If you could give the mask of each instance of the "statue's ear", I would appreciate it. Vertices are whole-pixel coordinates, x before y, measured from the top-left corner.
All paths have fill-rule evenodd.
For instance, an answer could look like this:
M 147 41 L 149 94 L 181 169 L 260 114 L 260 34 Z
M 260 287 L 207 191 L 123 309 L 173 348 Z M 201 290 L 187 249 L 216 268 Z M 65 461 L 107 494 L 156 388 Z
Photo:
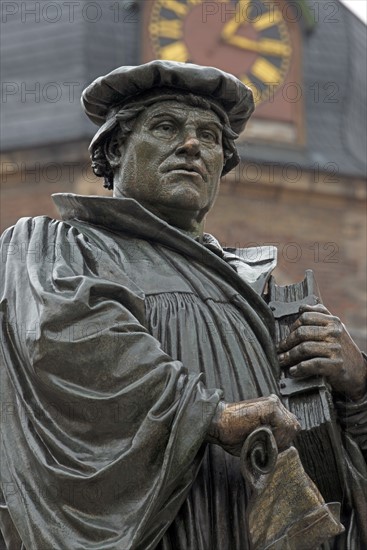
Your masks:
M 121 160 L 122 153 L 121 149 L 122 143 L 118 132 L 114 132 L 105 142 L 104 147 L 105 155 L 111 167 L 114 168 L 120 164 Z

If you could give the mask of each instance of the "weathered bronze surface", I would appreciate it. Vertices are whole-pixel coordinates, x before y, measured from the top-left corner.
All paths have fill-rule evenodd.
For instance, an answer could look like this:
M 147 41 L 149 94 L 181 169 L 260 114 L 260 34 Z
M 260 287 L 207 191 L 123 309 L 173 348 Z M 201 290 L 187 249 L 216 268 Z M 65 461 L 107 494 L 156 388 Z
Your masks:
M 288 369 L 284 369 L 280 378 L 280 392 L 283 402 L 289 410 L 299 418 L 302 427 L 295 439 L 295 444 L 300 453 L 304 467 L 309 475 L 317 485 L 327 502 L 341 502 L 347 492 L 348 485 L 345 468 L 340 428 L 337 421 L 337 416 L 333 402 L 331 389 L 327 381 L 323 376 L 317 375 L 306 378 L 295 378 L 289 375 Z M 277 285 L 273 277 L 269 280 L 269 305 L 274 314 L 276 328 L 275 341 L 277 345 L 290 334 L 290 328 L 299 316 L 299 309 L 301 305 L 309 305 L 313 306 L 322 302 L 320 293 L 312 271 L 308 270 L 302 282 L 282 287 Z M 315 460 L 315 447 L 324 460 Z
M 24 218 L 2 236 L 1 289 L 2 348 L 1 383 L 2 412 L 0 525 L 8 548 L 79 550 L 249 550 L 254 543 L 263 548 L 269 532 L 275 535 L 273 550 L 302 539 L 302 529 L 309 529 L 304 548 L 323 542 L 323 548 L 356 550 L 366 545 L 366 501 L 367 473 L 364 458 L 367 442 L 366 361 L 339 320 L 322 305 L 304 305 L 277 350 L 274 317 L 268 303 L 267 282 L 276 262 L 276 252 L 267 246 L 258 262 L 251 262 L 242 250 L 223 249 L 214 237 L 204 233 L 205 217 L 216 199 L 220 177 L 239 163 L 235 140 L 253 111 L 252 93 L 237 79 L 213 68 L 159 61 L 138 67 L 123 67 L 96 81 L 83 93 L 83 103 L 89 117 L 101 126 L 90 146 L 94 171 L 114 193 L 110 198 L 57 194 L 54 199 L 63 221 Z M 330 386 L 341 430 L 343 459 L 348 483 L 341 505 L 341 519 L 346 531 L 332 539 L 341 528 L 316 490 L 308 514 L 297 492 L 297 476 L 287 474 L 288 461 L 298 461 L 289 446 L 301 426 L 280 400 L 279 384 L 281 368 L 296 380 L 322 375 Z M 283 490 L 292 492 L 292 507 L 284 498 L 272 525 L 265 525 L 258 512 L 248 523 L 249 500 L 262 511 L 261 498 L 241 476 L 240 454 L 244 442 L 261 426 L 268 426 L 279 452 L 274 477 L 264 477 L 263 490 L 276 492 L 274 479 L 281 477 Z M 317 447 L 314 451 L 316 468 L 325 459 Z
M 248 522 L 253 550 L 305 550 L 318 547 L 324 542 L 344 532 L 344 528 L 340 522 L 340 503 L 334 503 L 327 505 L 315 485 L 305 472 L 296 449 L 292 446 L 278 455 L 276 442 L 270 428 L 262 427 L 255 430 L 247 437 L 241 453 L 241 466 L 243 475 L 253 489 L 253 494 L 248 507 Z

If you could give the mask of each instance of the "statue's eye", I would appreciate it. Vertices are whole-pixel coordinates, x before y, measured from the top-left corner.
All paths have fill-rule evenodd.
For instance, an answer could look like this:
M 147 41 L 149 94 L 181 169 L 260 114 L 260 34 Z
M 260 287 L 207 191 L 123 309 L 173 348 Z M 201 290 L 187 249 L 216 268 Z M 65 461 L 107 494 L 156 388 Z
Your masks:
M 169 138 L 174 136 L 176 132 L 176 128 L 174 124 L 169 121 L 165 121 L 160 123 L 153 128 L 153 133 L 158 137 L 162 137 Z
M 206 143 L 213 144 L 217 143 L 217 137 L 216 133 L 210 130 L 201 130 L 200 135 L 200 139 Z

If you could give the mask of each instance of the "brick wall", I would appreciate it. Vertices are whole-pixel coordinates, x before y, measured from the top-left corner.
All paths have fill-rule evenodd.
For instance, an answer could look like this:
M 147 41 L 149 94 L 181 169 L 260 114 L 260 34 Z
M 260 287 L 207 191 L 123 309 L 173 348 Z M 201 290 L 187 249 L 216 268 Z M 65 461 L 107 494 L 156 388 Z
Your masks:
M 95 177 L 91 170 L 89 156 L 87 150 L 89 142 L 78 142 L 69 144 L 16 152 L 2 156 L 0 160 L 1 171 L 0 216 L 0 232 L 12 225 L 21 217 L 26 216 L 48 215 L 52 217 L 58 216 L 52 200 L 51 195 L 58 192 L 73 193 L 97 194 L 102 191 L 102 180 Z

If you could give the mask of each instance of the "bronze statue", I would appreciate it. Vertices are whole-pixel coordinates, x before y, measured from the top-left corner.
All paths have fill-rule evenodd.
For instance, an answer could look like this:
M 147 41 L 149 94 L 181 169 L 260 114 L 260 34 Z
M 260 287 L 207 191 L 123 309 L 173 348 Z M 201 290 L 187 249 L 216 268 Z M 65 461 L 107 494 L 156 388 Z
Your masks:
M 255 263 L 246 263 L 243 253 L 223 249 L 214 237 L 204 233 L 205 217 L 216 199 L 220 178 L 240 162 L 234 143 L 254 109 L 251 91 L 234 77 L 213 68 L 157 60 L 137 67 L 122 67 L 92 83 L 83 93 L 83 105 L 89 117 L 101 127 L 89 147 L 95 172 L 113 192 L 113 198 L 62 194 L 53 196 L 63 221 L 46 218 L 22 219 L 3 235 L 1 303 L 2 329 L 1 397 L 2 401 L 1 486 L 0 525 L 7 548 L 33 550 L 56 549 L 171 550 L 250 550 L 250 531 L 247 519 L 250 486 L 241 475 L 240 456 L 243 443 L 265 424 L 283 458 L 282 472 L 286 468 L 290 444 L 300 427 L 295 417 L 281 403 L 278 385 L 281 367 L 295 380 L 321 374 L 331 386 L 342 431 L 345 466 L 350 486 L 342 504 L 341 520 L 346 532 L 324 543 L 323 549 L 362 549 L 366 543 L 366 468 L 367 430 L 366 361 L 339 320 L 322 305 L 304 305 L 287 337 L 275 348 L 274 317 L 266 299 L 267 284 L 276 260 L 274 250 Z

